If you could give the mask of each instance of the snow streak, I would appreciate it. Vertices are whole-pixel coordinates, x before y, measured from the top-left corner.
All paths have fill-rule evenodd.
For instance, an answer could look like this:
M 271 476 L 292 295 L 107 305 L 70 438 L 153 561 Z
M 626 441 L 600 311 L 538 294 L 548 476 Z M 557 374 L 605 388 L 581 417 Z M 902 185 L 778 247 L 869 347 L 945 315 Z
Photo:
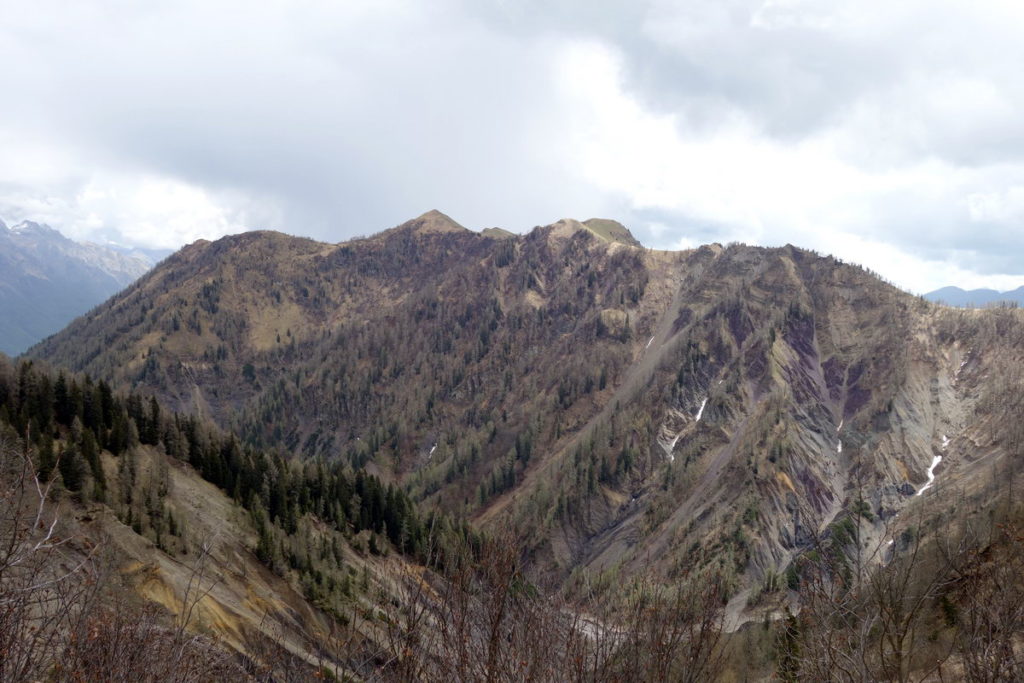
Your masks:
M 695 421 L 700 421 L 708 399 L 706 397 L 702 402 L 702 403 L 695 417 Z
M 925 491 L 933 485 L 935 479 L 934 470 L 942 460 L 942 456 L 935 455 L 933 458 L 932 462 L 927 471 L 928 482 L 915 494 L 918 496 L 922 495 Z

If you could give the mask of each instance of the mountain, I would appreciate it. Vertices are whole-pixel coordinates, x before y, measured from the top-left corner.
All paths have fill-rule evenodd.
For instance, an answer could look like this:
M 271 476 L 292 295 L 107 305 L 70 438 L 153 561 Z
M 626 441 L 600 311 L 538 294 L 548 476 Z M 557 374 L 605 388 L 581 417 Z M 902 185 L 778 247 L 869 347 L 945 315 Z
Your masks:
M 133 246 L 132 247 L 120 245 L 115 243 L 108 243 L 100 247 L 117 252 L 140 261 L 151 267 L 155 265 L 174 252 L 174 250 Z M 91 243 L 84 243 L 87 245 L 96 246 Z
M 61 329 L 76 317 L 102 302 L 146 272 L 154 264 L 149 259 L 93 244 L 74 242 L 48 226 L 26 221 L 9 228 L 0 221 L 0 351 L 12 355 L 18 354 L 41 339 Z
M 746 621 L 767 588 L 771 593 L 823 539 L 857 536 L 878 558 L 951 495 L 988 505 L 998 488 L 995 473 L 1020 458 L 1024 317 L 1018 310 L 962 311 L 938 306 L 898 290 L 858 267 L 794 247 L 707 246 L 679 253 L 644 249 L 617 222 L 562 220 L 521 235 L 472 232 L 436 211 L 369 238 L 331 245 L 271 232 L 254 232 L 187 246 L 121 293 L 30 350 L 29 356 L 151 392 L 171 408 L 203 415 L 262 448 L 284 448 L 316 461 L 341 462 L 399 484 L 421 505 L 469 517 L 484 530 L 512 529 L 526 562 L 547 583 L 565 588 L 604 586 L 651 571 L 667 582 L 704 570 L 720 571 L 733 625 Z
M 680 253 L 646 250 L 608 224 L 565 219 L 520 235 L 492 229 L 476 234 L 436 211 L 374 236 L 334 245 L 264 231 L 189 245 L 122 292 L 37 346 L 15 367 L 0 359 L 0 499 L 18 501 L 17 453 L 57 486 L 50 496 L 66 544 L 45 551 L 72 568 L 101 546 L 111 606 L 81 608 L 71 639 L 54 648 L 82 680 L 134 660 L 150 667 L 188 655 L 198 679 L 374 678 L 384 680 L 911 680 L 942 670 L 965 680 L 992 680 L 984 672 L 1013 665 L 1021 596 L 1019 463 L 1024 435 L 1024 316 L 1018 309 L 956 310 L 893 289 L 863 269 L 800 249 L 710 245 Z M 12 536 L 14 548 L 35 548 L 46 527 L 29 515 Z M 50 363 L 87 371 L 102 380 L 44 373 Z M 6 574 L 0 577 L 0 599 L 24 593 Z M 39 641 L 31 628 L 15 645 Z
M 995 304 L 1008 303 L 1024 304 L 1024 286 L 1011 291 L 1003 292 L 987 289 L 964 290 L 958 287 L 948 286 L 925 294 L 924 298 L 934 302 L 959 307 L 982 307 Z

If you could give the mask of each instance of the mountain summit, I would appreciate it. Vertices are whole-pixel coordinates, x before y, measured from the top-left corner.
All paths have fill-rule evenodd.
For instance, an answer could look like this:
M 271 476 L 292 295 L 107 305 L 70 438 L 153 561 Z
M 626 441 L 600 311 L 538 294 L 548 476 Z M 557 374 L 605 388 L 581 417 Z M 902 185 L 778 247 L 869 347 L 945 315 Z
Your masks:
M 583 222 L 583 225 L 587 227 L 590 231 L 608 241 L 617 242 L 630 246 L 641 247 L 641 244 L 624 225 L 616 221 L 608 219 L 593 218 Z
M 402 227 L 408 227 L 417 232 L 426 234 L 433 233 L 446 233 L 467 231 L 467 229 L 445 214 L 437 210 L 431 210 L 406 223 Z

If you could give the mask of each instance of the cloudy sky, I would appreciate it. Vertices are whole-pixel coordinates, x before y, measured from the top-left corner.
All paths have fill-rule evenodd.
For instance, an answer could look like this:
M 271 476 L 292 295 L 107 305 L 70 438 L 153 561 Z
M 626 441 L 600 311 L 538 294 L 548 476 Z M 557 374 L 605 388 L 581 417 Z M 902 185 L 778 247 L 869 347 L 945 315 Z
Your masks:
M 599 0 L 270 0 L 226 2 L 215 0 L 0 0 L 0 219 L 45 221 L 76 238 L 169 248 L 246 229 L 267 228 L 334 241 L 387 228 L 435 207 L 471 228 L 499 226 L 520 232 L 565 216 L 618 218 L 648 246 L 675 249 L 713 241 L 800 245 L 864 264 L 911 291 L 922 292 L 947 284 L 1008 289 L 1024 284 L 1024 2 L 721 0 L 603 2 Z

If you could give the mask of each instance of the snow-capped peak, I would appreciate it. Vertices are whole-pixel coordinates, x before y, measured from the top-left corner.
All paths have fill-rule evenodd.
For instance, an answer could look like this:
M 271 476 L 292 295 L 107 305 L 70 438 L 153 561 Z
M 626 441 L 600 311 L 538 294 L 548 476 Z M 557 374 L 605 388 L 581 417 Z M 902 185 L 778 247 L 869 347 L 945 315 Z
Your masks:
M 24 220 L 8 228 L 11 233 L 22 235 L 36 235 L 45 236 L 49 235 L 64 238 L 59 232 L 44 224 L 40 224 L 32 221 Z

